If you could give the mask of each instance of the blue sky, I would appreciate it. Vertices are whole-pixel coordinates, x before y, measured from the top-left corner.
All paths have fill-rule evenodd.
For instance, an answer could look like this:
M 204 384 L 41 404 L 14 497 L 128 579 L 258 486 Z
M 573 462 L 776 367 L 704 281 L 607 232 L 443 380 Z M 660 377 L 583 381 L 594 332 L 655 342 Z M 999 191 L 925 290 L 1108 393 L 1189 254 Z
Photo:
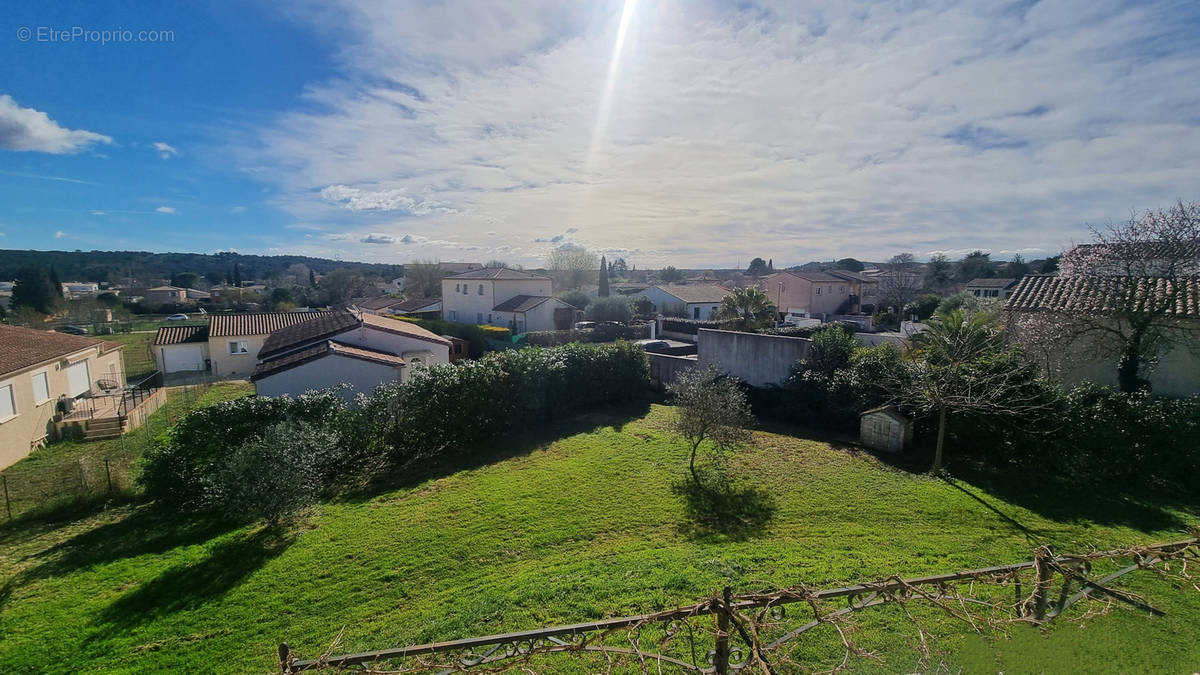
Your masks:
M 919 256 L 984 248 L 999 258 L 1044 256 L 1087 236 L 1086 226 L 1200 195 L 1200 3 L 1045 0 L 1041 2 L 657 2 L 339 2 L 286 3 L 28 3 L 8 8 L 0 26 L 0 248 L 285 252 L 384 262 L 499 258 L 529 266 L 557 246 L 584 246 L 643 265 L 723 265 L 761 255 L 779 264 L 845 256 L 879 260 L 904 250 Z M 47 29 L 129 30 L 131 42 L 50 41 Z M 157 42 L 137 41 L 140 31 L 171 31 Z

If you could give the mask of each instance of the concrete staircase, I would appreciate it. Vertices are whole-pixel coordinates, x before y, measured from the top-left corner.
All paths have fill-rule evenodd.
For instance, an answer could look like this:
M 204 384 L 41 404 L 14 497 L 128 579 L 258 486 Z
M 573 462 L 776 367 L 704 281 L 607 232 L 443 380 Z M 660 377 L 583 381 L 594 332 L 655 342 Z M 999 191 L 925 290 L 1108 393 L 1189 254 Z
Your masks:
M 123 421 L 119 417 L 97 418 L 88 421 L 84 437 L 88 440 L 111 438 L 118 437 L 122 435 L 124 428 Z

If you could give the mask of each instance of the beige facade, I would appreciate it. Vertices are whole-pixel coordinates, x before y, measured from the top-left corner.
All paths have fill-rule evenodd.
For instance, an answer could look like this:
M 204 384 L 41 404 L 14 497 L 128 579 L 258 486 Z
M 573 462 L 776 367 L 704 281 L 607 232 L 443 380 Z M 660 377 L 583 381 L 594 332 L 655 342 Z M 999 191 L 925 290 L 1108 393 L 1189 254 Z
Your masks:
M 121 388 L 126 384 L 121 346 L 111 343 L 101 342 L 77 351 L 65 354 L 0 376 L 0 469 L 10 466 L 44 443 L 56 411 L 56 403 L 61 397 L 74 398 L 100 389 L 99 382 L 106 379 Z
M 208 343 L 208 357 L 211 363 L 211 371 L 213 375 L 222 378 L 248 378 L 254 371 L 257 361 L 257 356 L 270 333 L 265 334 L 210 337 Z
M 849 311 L 851 297 L 850 282 L 823 272 L 779 272 L 763 278 L 758 284 L 783 313 L 805 313 L 810 316 L 843 313 Z

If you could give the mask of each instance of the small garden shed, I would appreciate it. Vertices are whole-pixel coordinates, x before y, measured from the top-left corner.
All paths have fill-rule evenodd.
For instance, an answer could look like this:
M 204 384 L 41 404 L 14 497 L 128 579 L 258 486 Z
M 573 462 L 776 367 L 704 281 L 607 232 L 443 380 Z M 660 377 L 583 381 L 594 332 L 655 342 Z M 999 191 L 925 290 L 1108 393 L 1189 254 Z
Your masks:
M 902 452 L 911 443 L 913 430 L 911 421 L 901 413 L 895 406 L 887 405 L 865 411 L 860 414 L 860 441 L 869 448 L 894 453 Z

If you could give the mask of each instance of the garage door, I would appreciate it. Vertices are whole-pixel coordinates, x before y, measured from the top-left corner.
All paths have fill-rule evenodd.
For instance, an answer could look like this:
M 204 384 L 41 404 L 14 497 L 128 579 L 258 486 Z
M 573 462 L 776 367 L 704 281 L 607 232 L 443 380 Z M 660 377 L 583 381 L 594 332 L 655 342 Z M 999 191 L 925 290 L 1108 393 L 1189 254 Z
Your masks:
M 87 392 L 91 390 L 88 363 L 86 360 L 71 364 L 67 367 L 68 387 L 69 396 L 74 397 Z
M 199 371 L 204 370 L 205 365 L 202 345 L 184 345 L 162 349 L 163 371 L 169 373 L 185 371 Z

